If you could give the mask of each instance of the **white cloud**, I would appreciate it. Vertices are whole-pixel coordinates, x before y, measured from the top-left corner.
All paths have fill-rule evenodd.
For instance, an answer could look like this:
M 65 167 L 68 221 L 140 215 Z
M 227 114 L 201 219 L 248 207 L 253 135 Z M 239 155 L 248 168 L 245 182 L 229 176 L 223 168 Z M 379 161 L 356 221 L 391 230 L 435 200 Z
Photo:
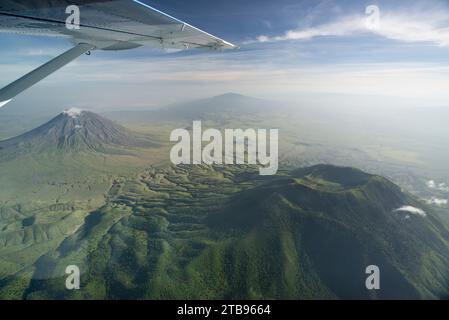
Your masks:
M 429 180 L 426 184 L 429 189 L 432 189 L 445 192 L 449 192 L 449 186 L 446 185 L 446 183 L 437 183 L 433 180 Z
M 403 206 L 399 208 L 393 211 L 395 212 L 408 213 L 419 216 L 424 217 L 428 216 L 427 215 L 424 210 L 411 206 Z
M 436 185 L 435 181 L 433 180 L 429 180 L 426 184 L 428 188 L 434 189 Z
M 258 41 L 261 42 L 286 41 L 287 40 L 306 40 L 311 39 L 315 37 L 330 36 L 346 36 L 362 30 L 366 30 L 365 18 L 358 16 L 349 16 L 351 17 L 346 17 L 338 21 L 310 28 L 294 30 L 287 31 L 284 35 L 273 37 L 263 35 L 258 37 Z
M 73 108 L 66 110 L 62 113 L 72 118 L 77 118 L 82 114 L 83 110 L 76 108 Z
M 308 40 L 317 37 L 327 37 L 331 36 L 336 37 L 348 36 L 367 33 L 371 33 L 389 39 L 412 43 L 417 42 L 434 44 L 440 46 L 449 46 L 449 12 L 441 8 L 431 8 L 424 10 L 420 9 L 410 9 L 391 11 L 380 11 L 380 18 L 378 26 L 374 28 L 367 27 L 367 16 L 362 14 L 356 15 L 350 15 L 341 17 L 332 22 L 318 25 L 311 27 L 288 31 L 282 35 L 273 37 L 262 35 L 257 38 L 257 42 L 271 42 L 291 40 Z
M 24 57 L 55 57 L 63 53 L 66 50 L 63 48 L 48 48 L 42 49 L 30 48 L 21 51 L 18 54 Z
M 448 199 L 441 199 L 434 197 L 431 198 L 426 200 L 426 203 L 439 206 L 444 206 L 448 204 L 449 203 Z

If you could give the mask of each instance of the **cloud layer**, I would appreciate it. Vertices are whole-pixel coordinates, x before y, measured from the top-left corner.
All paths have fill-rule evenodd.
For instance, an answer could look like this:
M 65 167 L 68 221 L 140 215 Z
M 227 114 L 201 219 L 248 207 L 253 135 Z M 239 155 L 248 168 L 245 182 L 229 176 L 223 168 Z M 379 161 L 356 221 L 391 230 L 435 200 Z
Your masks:
M 379 18 L 373 22 L 372 16 L 368 16 L 363 14 L 354 14 L 337 17 L 333 21 L 309 27 L 290 30 L 279 36 L 272 36 L 262 35 L 257 38 L 257 42 L 272 42 L 292 40 L 309 40 L 318 37 L 334 37 L 351 36 L 365 34 L 372 34 L 393 40 L 411 43 L 419 42 L 432 44 L 440 46 L 449 46 L 449 12 L 438 7 L 424 9 L 420 8 L 411 9 L 407 8 L 383 11 L 380 7 Z

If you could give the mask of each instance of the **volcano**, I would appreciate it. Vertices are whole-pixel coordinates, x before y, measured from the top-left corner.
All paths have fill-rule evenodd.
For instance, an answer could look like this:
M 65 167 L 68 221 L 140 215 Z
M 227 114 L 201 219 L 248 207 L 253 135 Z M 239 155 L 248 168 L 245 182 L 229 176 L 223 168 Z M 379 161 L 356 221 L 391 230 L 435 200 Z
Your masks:
M 114 153 L 119 148 L 143 147 L 152 146 L 151 141 L 144 137 L 131 132 L 122 126 L 95 113 L 74 108 L 63 112 L 48 122 L 37 128 L 14 138 L 0 142 L 0 155 L 9 155 L 18 153 L 38 153 L 51 151 L 74 152 L 92 151 L 104 153 Z

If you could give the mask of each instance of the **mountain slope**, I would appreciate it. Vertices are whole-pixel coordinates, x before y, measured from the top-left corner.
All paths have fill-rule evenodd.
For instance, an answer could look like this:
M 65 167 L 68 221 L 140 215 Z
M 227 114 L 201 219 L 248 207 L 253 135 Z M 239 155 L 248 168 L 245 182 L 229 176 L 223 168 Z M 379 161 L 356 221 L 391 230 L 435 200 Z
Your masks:
M 20 136 L 4 141 L 0 142 L 0 157 L 5 154 L 16 151 L 20 148 L 20 152 L 33 153 L 38 153 L 57 149 L 69 152 L 87 151 L 89 150 L 103 152 L 111 151 L 115 147 L 140 147 L 151 146 L 151 142 L 146 139 L 137 136 L 121 126 L 94 113 L 77 109 L 71 109 L 62 113 L 43 125 Z
M 449 233 L 445 225 L 429 210 L 425 217 L 395 210 L 404 206 L 423 207 L 421 203 L 390 182 L 380 177 L 372 176 L 351 168 L 339 168 L 328 166 L 319 166 L 293 171 L 290 176 L 276 183 L 252 190 L 236 197 L 227 209 L 209 219 L 209 224 L 216 230 L 227 233 L 231 230 L 242 235 L 227 248 L 234 259 L 241 259 L 244 253 L 263 263 L 265 248 L 270 246 L 273 253 L 271 265 L 273 274 L 277 276 L 277 282 L 269 282 L 274 293 L 284 297 L 295 296 L 299 297 L 308 291 L 314 299 L 320 297 L 311 289 L 318 287 L 331 297 L 347 299 L 375 298 L 388 299 L 408 299 L 444 297 L 449 291 L 449 274 L 445 271 L 449 258 Z M 369 292 L 365 287 L 365 267 L 374 264 L 381 268 L 381 291 Z M 233 274 L 240 275 L 240 281 L 253 277 L 270 278 L 260 272 L 263 268 L 256 267 L 245 272 L 233 269 Z M 301 289 L 296 284 L 303 284 L 305 274 L 316 280 L 311 287 L 306 286 Z
M 111 182 L 116 175 L 138 171 L 149 164 L 159 161 L 163 155 L 153 151 L 160 146 L 147 137 L 129 130 L 116 123 L 91 112 L 77 109 L 72 109 L 64 112 L 37 128 L 21 135 L 4 141 L 0 141 L 0 184 L 9 186 L 0 190 L 0 201 L 27 204 L 33 200 L 41 201 L 48 200 L 55 201 L 62 198 L 71 199 L 73 194 L 76 199 L 84 200 L 90 195 L 96 194 L 100 197 L 104 197 L 104 193 L 109 189 Z
M 152 169 L 141 173 L 137 179 L 117 182 L 111 190 L 106 205 L 93 213 L 80 230 L 66 240 L 57 250 L 42 257 L 34 266 L 34 279 L 26 287 L 26 298 L 78 298 L 217 299 L 221 298 L 264 299 L 396 299 L 445 298 L 449 292 L 449 231 L 432 210 L 387 180 L 355 169 L 329 166 L 318 166 L 287 172 L 276 177 L 260 178 L 247 167 L 182 167 Z M 78 264 L 83 270 L 83 288 L 74 294 L 64 289 L 64 269 L 67 264 Z M 368 291 L 365 287 L 366 267 L 374 264 L 381 268 L 381 291 Z M 14 278 L 7 278 L 0 284 L 0 296 L 17 283 Z

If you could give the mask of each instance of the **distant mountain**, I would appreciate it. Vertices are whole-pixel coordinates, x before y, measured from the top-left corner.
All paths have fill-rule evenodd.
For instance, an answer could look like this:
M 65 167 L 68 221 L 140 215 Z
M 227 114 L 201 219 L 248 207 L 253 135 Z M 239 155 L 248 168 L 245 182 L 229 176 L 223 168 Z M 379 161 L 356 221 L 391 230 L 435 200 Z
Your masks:
M 205 119 L 206 121 L 211 116 L 215 116 L 219 114 L 230 117 L 232 116 L 237 117 L 244 115 L 250 114 L 254 115 L 268 111 L 272 107 L 272 103 L 268 101 L 251 97 L 233 93 L 228 93 L 222 95 L 190 102 L 180 103 L 165 107 L 158 111 L 162 114 L 165 114 L 169 116 L 201 120 Z
M 187 121 L 198 120 L 205 120 L 222 122 L 229 120 L 241 119 L 243 117 L 250 117 L 255 119 L 268 113 L 273 112 L 278 105 L 273 102 L 234 93 L 229 93 L 218 96 L 197 100 L 178 103 L 163 107 L 157 110 L 149 111 L 123 111 L 106 113 L 107 116 L 116 119 L 135 122 L 148 121 L 176 121 L 183 120 Z
M 142 147 L 151 145 L 150 141 L 131 132 L 118 124 L 91 112 L 78 109 L 71 109 L 63 112 L 48 122 L 41 126 L 17 137 L 4 141 L 0 141 L 0 157 L 20 153 L 38 153 L 58 150 L 66 152 L 93 151 L 106 153 L 113 152 L 113 148 L 128 147 Z
M 53 253 L 41 257 L 35 265 L 34 278 L 47 280 L 31 280 L 24 289 L 26 298 L 171 299 L 430 299 L 449 297 L 449 230 L 430 208 L 382 177 L 370 175 L 356 169 L 322 165 L 282 173 L 275 177 L 261 178 L 246 168 L 187 166 L 151 169 L 112 187 L 106 205 L 86 218 L 85 224 Z M 63 287 L 65 266 L 69 263 L 81 264 L 84 270 L 82 289 L 72 294 Z M 366 267 L 373 264 L 380 268 L 381 290 L 370 291 L 365 287 Z M 9 289 L 25 283 L 14 278 L 9 278 L 0 283 L 0 296 L 9 296 Z

